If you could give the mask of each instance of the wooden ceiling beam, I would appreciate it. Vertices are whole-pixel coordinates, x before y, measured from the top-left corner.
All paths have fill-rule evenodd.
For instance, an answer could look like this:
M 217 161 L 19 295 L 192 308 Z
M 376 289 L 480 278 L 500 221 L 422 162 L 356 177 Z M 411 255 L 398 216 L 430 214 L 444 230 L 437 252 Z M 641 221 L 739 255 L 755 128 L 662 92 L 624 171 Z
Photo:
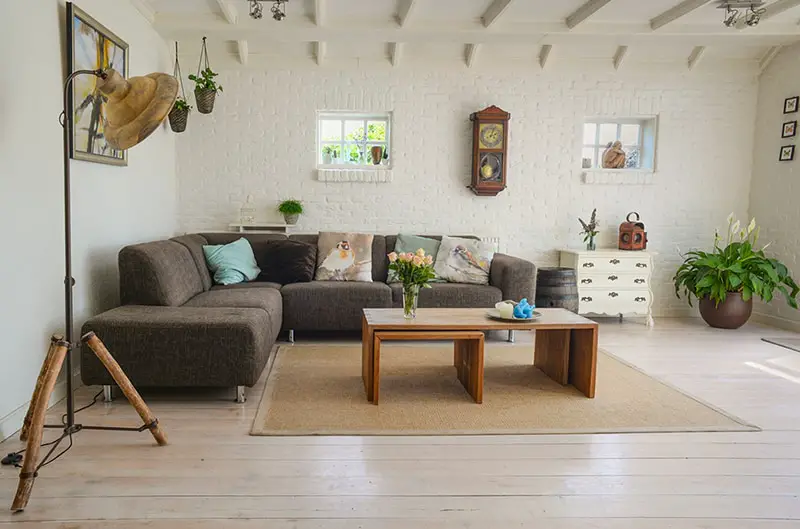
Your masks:
M 613 58 L 613 66 L 615 70 L 619 70 L 623 63 L 627 55 L 629 50 L 628 46 L 622 45 L 623 46 L 618 46 L 617 50 Z
M 248 42 L 245 40 L 237 40 L 236 43 L 237 53 L 240 63 L 245 66 L 247 65 L 249 56 Z
M 507 9 L 512 2 L 512 0 L 494 0 L 487 9 L 481 18 L 484 27 L 488 28 L 497 21 L 500 17 Z
M 317 65 L 322 66 L 325 60 L 327 52 L 327 43 L 322 41 L 314 42 L 314 57 Z
M 319 27 L 323 26 L 325 19 L 325 7 L 325 0 L 314 0 L 314 21 L 315 25 Z
M 131 0 L 134 6 L 143 16 L 151 25 L 155 22 L 156 12 L 152 5 L 150 4 L 149 0 Z
M 467 44 L 465 52 L 465 61 L 468 68 L 472 68 L 473 65 L 477 57 L 480 48 L 480 44 Z
M 762 74 L 774 59 L 780 52 L 783 46 L 778 46 L 774 46 L 769 49 L 759 61 L 759 69 Z
M 611 2 L 611 0 L 589 0 L 566 18 L 565 23 L 568 28 L 572 29 L 585 21 L 603 7 Z
M 551 55 L 553 46 L 549 44 L 546 44 L 541 46 L 540 52 L 538 57 L 538 61 L 541 68 L 544 69 Z
M 225 20 L 230 24 L 236 24 L 238 20 L 238 12 L 231 0 L 216 0 L 219 7 Z
M 701 60 L 706 50 L 706 46 L 695 46 L 692 51 L 687 60 L 687 65 L 689 70 L 693 70 L 695 67 Z
M 763 8 L 764 12 L 761 16 L 760 20 L 763 21 L 767 20 L 784 12 L 790 9 L 800 6 L 800 0 L 777 0 L 767 5 Z M 736 29 L 743 29 L 748 27 L 744 18 L 742 18 L 737 22 Z
M 397 13 L 397 21 L 399 26 L 404 27 L 418 2 L 418 0 L 399 0 L 399 3 Z
M 673 22 L 699 8 L 709 3 L 712 0 L 686 0 L 658 15 L 650 20 L 650 26 L 652 30 L 656 30 Z
M 393 42 L 389 44 L 389 56 L 391 64 L 395 67 L 398 66 L 400 61 L 402 57 L 403 47 L 403 43 L 397 42 Z

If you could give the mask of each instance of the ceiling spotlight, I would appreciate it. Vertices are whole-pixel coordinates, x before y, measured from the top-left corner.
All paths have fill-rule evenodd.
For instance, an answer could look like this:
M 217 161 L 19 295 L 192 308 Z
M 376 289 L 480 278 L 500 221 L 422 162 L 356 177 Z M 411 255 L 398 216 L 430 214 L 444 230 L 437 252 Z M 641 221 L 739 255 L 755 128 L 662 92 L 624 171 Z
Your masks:
M 263 19 L 263 7 L 258 0 L 251 0 L 250 5 L 250 17 L 256 20 Z
M 723 22 L 726 27 L 731 27 L 735 26 L 738 18 L 739 12 L 737 9 L 733 9 L 729 7 L 727 7 L 725 18 Z
M 250 4 L 250 17 L 254 19 L 258 20 L 263 18 L 263 7 L 262 2 L 266 2 L 271 1 L 273 4 L 270 10 L 273 20 L 280 21 L 286 18 L 285 5 L 288 0 L 249 0 Z
M 766 11 L 766 9 L 758 9 L 758 10 L 751 6 L 750 10 L 747 12 L 745 21 L 748 26 L 753 27 L 757 25 L 760 21 L 761 17 Z
M 727 27 L 741 27 L 744 25 L 751 27 L 758 25 L 762 16 L 766 11 L 763 7 L 766 2 L 763 0 L 717 0 L 717 7 L 726 10 L 723 20 L 723 24 Z

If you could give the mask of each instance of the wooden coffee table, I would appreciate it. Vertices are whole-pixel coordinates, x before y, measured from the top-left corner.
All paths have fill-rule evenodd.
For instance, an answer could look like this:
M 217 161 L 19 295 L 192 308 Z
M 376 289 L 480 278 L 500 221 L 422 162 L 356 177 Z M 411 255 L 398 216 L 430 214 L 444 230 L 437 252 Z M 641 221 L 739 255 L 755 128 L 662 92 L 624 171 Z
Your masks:
M 404 319 L 402 309 L 363 309 L 362 326 L 362 377 L 368 401 L 378 405 L 380 385 L 380 343 L 387 340 L 454 340 L 454 361 L 459 379 L 476 402 L 481 403 L 483 391 L 483 341 L 474 333 L 486 331 L 536 330 L 533 364 L 551 378 L 562 385 L 571 384 L 589 398 L 594 398 L 595 390 L 598 334 L 598 323 L 563 309 L 536 309 L 543 315 L 535 321 L 521 323 L 492 320 L 486 316 L 487 309 L 474 308 L 456 309 L 430 309 L 422 308 L 417 310 L 416 319 Z

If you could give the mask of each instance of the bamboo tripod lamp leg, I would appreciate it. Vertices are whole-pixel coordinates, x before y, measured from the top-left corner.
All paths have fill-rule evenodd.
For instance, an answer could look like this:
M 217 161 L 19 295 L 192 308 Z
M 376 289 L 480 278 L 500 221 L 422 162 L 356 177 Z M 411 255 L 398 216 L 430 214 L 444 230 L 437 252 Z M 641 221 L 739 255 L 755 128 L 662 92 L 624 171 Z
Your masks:
M 58 342 L 63 341 L 63 336 L 59 335 L 52 335 L 51 342 L 47 354 L 40 371 L 24 422 L 20 432 L 20 441 L 27 441 L 37 400 L 41 391 L 46 373 L 52 361 Z
M 57 378 L 68 350 L 68 345 L 65 341 L 61 340 L 52 344 L 51 349 L 52 354 L 48 353 L 48 359 L 44 362 L 48 365 L 41 377 L 40 375 L 41 387 L 37 381 L 37 389 L 34 396 L 33 410 L 31 417 L 25 454 L 17 491 L 13 501 L 11 509 L 15 512 L 24 510 L 29 500 L 36 476 L 37 462 L 43 433 L 45 418 L 49 400 L 55 386 Z
M 109 372 L 128 400 L 138 413 L 143 421 L 149 428 L 157 443 L 161 446 L 167 445 L 167 439 L 166 435 L 160 427 L 157 420 L 126 375 L 122 369 L 110 353 L 102 342 L 93 332 L 89 332 L 82 337 L 82 341 L 90 347 Z

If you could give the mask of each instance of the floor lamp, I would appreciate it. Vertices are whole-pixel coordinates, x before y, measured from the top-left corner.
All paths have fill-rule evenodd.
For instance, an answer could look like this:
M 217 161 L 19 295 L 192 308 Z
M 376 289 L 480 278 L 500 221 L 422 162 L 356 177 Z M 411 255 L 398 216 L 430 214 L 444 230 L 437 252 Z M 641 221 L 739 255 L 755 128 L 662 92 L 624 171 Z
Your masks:
M 159 445 L 167 445 L 167 439 L 157 420 L 125 374 L 98 337 L 92 331 L 81 338 L 94 352 L 139 414 L 144 423 L 143 427 L 135 428 L 93 426 L 76 424 L 72 382 L 72 361 L 70 351 L 77 345 L 74 340 L 73 295 L 71 224 L 71 196 L 70 153 L 73 116 L 69 112 L 69 89 L 76 76 L 91 75 L 97 77 L 97 89 L 107 97 L 104 137 L 110 146 L 123 150 L 135 146 L 154 132 L 167 116 L 177 98 L 178 82 L 176 78 L 167 74 L 155 73 L 126 80 L 115 69 L 101 70 L 77 70 L 66 78 L 63 89 L 63 110 L 61 124 L 64 130 L 63 137 L 65 252 L 65 336 L 53 336 L 38 378 L 30 405 L 19 438 L 27 442 L 17 490 L 11 509 L 16 512 L 24 510 L 29 500 L 38 471 L 62 440 L 83 429 L 127 431 L 150 431 Z M 61 425 L 44 425 L 47 405 L 64 362 L 67 368 L 66 381 L 67 390 L 65 419 Z M 63 433 L 52 445 L 42 461 L 37 462 L 45 427 L 62 429 Z

